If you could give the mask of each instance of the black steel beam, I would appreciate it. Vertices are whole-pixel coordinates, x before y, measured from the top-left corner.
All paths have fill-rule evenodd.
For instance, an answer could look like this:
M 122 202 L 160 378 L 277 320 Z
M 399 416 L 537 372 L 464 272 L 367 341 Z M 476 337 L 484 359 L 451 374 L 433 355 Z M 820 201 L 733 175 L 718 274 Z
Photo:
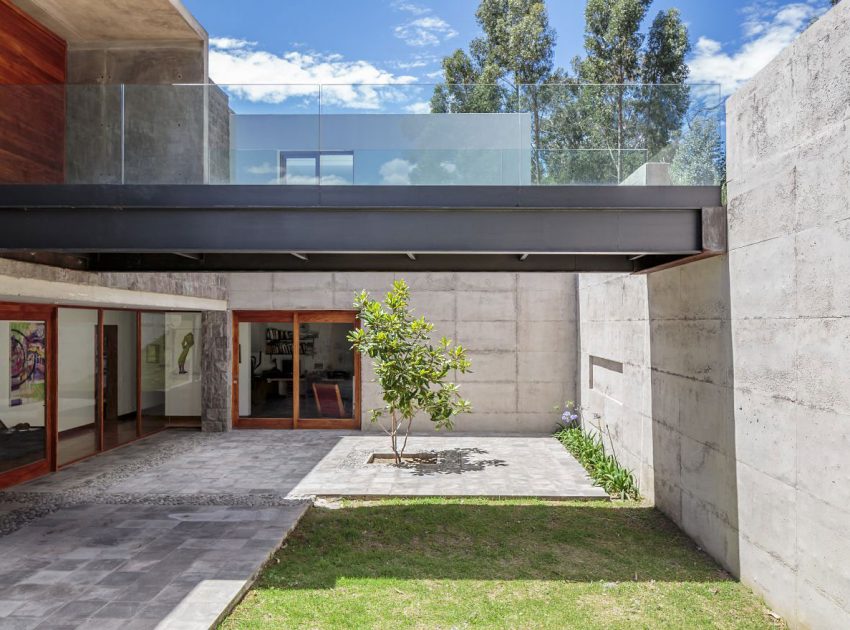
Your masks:
M 700 210 L 504 210 L 362 209 L 182 208 L 133 207 L 117 208 L 73 208 L 3 209 L 0 250 L 28 250 L 66 252 L 172 252 L 195 253 L 230 252 L 370 253 L 470 253 L 693 254 L 702 250 Z
M 718 186 L 321 186 L 228 185 L 0 185 L 0 208 L 92 208 L 97 207 L 120 208 L 133 207 L 146 208 L 349 208 L 486 209 L 509 208 L 548 209 L 694 209 L 721 205 L 721 192 Z
M 635 271 L 705 252 L 704 209 L 720 204 L 719 187 L 572 186 L 558 187 L 466 186 L 344 186 L 4 185 L 0 187 L 0 253 L 28 251 L 88 255 L 91 268 L 151 270 L 334 270 Z M 629 259 L 640 253 L 645 256 L 637 263 Z
M 434 255 L 417 255 L 415 262 L 403 254 L 375 254 L 363 255 L 341 254 L 311 254 L 306 261 L 287 254 L 204 254 L 202 260 L 196 261 L 168 254 L 96 254 L 90 258 L 90 269 L 96 271 L 128 271 L 179 272 L 202 271 L 214 272 L 237 271 L 297 271 L 302 272 L 351 271 L 434 272 L 443 271 L 496 272 L 634 272 L 637 268 L 629 256 L 602 255 L 530 255 L 524 261 L 515 255 L 462 255 L 456 254 Z M 656 257 L 646 256 L 647 263 Z

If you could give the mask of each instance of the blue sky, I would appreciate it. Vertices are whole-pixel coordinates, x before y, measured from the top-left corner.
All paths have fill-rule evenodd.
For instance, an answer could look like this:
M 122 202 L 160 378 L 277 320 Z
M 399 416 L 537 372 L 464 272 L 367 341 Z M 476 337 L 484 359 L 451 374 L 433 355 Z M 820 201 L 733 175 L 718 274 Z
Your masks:
M 474 16 L 478 0 L 239 0 L 182 0 L 208 31 L 211 39 L 210 75 L 218 83 L 324 83 L 387 83 L 411 85 L 408 90 L 417 90 L 416 85 L 437 82 L 440 58 L 459 47 L 464 47 L 479 32 Z M 649 19 L 660 9 L 678 6 L 688 26 L 694 50 L 689 60 L 692 80 L 722 83 L 725 96 L 735 90 L 793 40 L 811 19 L 826 9 L 827 0 L 656 0 L 650 10 Z M 567 67 L 572 57 L 583 52 L 583 0 L 548 0 L 550 22 L 558 34 L 555 63 Z M 381 95 L 339 88 L 333 92 L 340 107 L 370 108 Z M 258 89 L 247 96 L 254 101 L 280 101 L 280 92 Z

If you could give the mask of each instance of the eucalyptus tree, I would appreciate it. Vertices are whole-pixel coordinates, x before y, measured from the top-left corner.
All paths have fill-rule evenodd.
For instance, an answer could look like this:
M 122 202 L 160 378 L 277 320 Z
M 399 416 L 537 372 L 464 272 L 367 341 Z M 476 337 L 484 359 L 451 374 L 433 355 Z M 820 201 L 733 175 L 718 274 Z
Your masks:
M 585 58 L 577 60 L 574 65 L 581 83 L 597 86 L 587 88 L 582 96 L 595 102 L 592 137 L 598 148 L 606 149 L 615 167 L 617 181 L 621 181 L 627 173 L 629 151 L 645 151 L 646 157 L 652 157 L 668 145 L 682 125 L 689 104 L 689 90 L 684 84 L 689 73 L 685 59 L 690 50 L 688 32 L 677 9 L 661 10 L 654 18 L 647 35 L 640 31 L 653 0 L 588 0 L 585 11 Z
M 468 53 L 460 49 L 442 60 L 444 83 L 436 85 L 431 102 L 432 112 L 477 112 L 484 113 L 521 111 L 527 109 L 531 115 L 531 129 L 534 147 L 539 149 L 541 145 L 541 97 L 537 86 L 551 81 L 553 75 L 556 34 L 549 24 L 545 0 L 481 0 L 475 17 L 482 30 L 482 35 L 471 42 Z M 540 178 L 541 168 L 539 153 L 535 150 L 532 155 L 532 174 L 536 181 Z

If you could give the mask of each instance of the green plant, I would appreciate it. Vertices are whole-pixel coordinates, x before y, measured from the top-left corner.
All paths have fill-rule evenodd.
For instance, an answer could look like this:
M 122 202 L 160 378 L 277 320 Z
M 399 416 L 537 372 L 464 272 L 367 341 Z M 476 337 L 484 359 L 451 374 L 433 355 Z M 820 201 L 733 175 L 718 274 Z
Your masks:
M 348 338 L 354 349 L 372 359 L 375 373 L 385 405 L 383 409 L 370 410 L 371 421 L 377 423 L 386 415 L 391 419 L 389 428 L 380 425 L 390 437 L 396 464 L 400 464 L 415 415 L 420 411 L 426 413 L 437 429 L 452 429 L 454 416 L 471 410 L 471 404 L 460 397 L 457 385 L 446 380 L 452 371 L 468 372 L 471 366 L 463 348 L 444 337 L 434 346 L 429 339 L 434 326 L 422 317 L 414 318 L 409 307 L 410 294 L 407 284 L 402 280 L 397 280 L 383 302 L 371 299 L 365 290 L 357 295 L 354 304 L 358 311 L 361 326 L 349 333 Z M 399 448 L 398 437 L 403 431 L 404 440 Z
M 600 431 L 594 434 L 585 431 L 581 425 L 581 409 L 569 400 L 565 405 L 561 420 L 554 435 L 583 466 L 594 481 L 607 492 L 622 499 L 639 499 L 639 492 L 632 472 L 620 465 L 615 455 L 607 453 Z

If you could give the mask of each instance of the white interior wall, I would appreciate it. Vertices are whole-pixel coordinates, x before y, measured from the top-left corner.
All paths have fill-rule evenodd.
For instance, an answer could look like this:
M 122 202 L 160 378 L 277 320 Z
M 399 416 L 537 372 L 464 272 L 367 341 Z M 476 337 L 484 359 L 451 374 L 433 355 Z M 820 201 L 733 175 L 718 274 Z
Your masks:
M 251 355 L 253 346 L 252 327 L 251 323 L 239 323 L 238 331 L 239 335 L 240 351 L 238 371 L 239 387 L 239 416 L 250 416 L 251 412 Z
M 201 416 L 201 363 L 200 359 L 201 345 L 201 317 L 199 313 L 165 313 L 165 413 L 169 416 Z M 179 374 L 178 359 L 182 351 L 182 341 L 190 331 L 194 337 L 194 343 L 187 356 L 185 364 L 186 374 Z
M 98 321 L 97 311 L 84 309 L 59 309 L 58 320 L 58 431 L 64 431 L 96 422 L 96 333 Z

